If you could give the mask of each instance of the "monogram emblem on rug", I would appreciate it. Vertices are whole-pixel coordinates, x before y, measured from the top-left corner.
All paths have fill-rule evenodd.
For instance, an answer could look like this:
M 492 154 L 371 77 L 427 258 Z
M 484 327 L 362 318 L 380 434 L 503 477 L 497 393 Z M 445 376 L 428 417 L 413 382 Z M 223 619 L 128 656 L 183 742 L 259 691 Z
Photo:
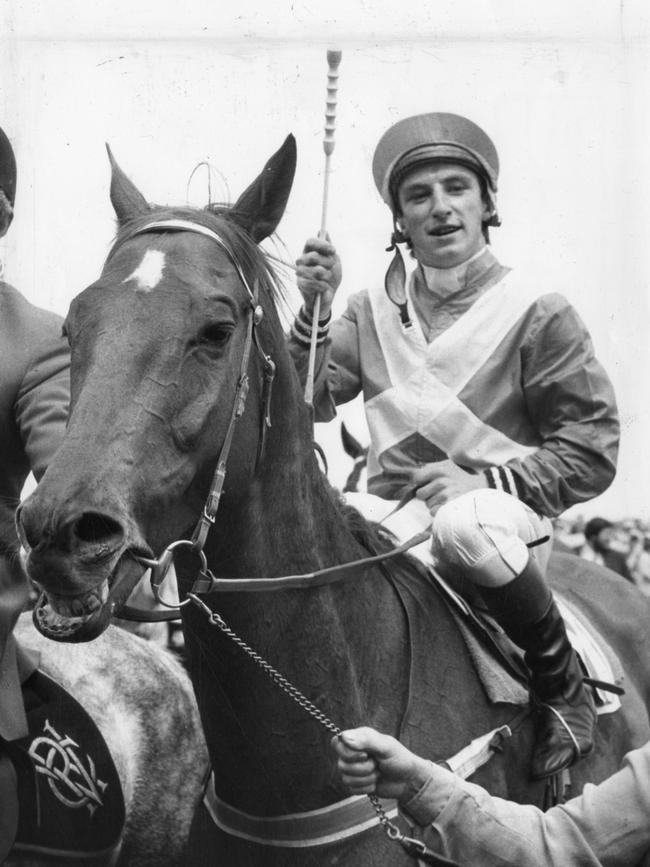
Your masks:
M 34 739 L 29 749 L 29 754 L 35 764 L 37 772 L 46 776 L 51 790 L 57 799 L 70 808 L 76 809 L 86 806 L 92 816 L 98 806 L 103 806 L 102 795 L 108 785 L 97 778 L 94 763 L 87 754 L 85 766 L 77 751 L 80 747 L 70 736 L 61 736 L 46 719 L 43 729 L 44 734 Z

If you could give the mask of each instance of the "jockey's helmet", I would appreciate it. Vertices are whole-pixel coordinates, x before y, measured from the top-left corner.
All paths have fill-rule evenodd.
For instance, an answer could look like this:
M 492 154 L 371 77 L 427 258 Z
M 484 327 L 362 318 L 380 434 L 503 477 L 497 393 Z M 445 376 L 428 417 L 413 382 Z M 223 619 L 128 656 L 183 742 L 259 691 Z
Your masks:
M 397 193 L 401 182 L 414 167 L 440 160 L 464 165 L 474 171 L 483 182 L 484 193 L 490 206 L 491 216 L 486 225 L 499 226 L 499 221 L 496 208 L 496 197 L 499 162 L 497 151 L 492 141 L 482 129 L 469 119 L 456 114 L 436 112 L 413 116 L 401 120 L 388 129 L 381 138 L 376 148 L 372 166 L 375 183 L 381 196 L 395 214 L 397 210 Z

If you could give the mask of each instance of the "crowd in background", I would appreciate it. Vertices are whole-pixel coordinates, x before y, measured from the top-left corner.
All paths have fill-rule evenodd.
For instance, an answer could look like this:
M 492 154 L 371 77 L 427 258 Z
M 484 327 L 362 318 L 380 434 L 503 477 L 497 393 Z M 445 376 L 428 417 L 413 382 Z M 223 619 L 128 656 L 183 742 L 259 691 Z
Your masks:
M 572 552 L 586 559 L 612 569 L 633 583 L 645 594 L 650 596 L 650 525 L 638 519 L 627 519 L 615 522 L 599 517 L 595 517 L 588 520 L 579 517 L 574 519 L 558 518 L 555 522 L 555 544 L 558 549 Z

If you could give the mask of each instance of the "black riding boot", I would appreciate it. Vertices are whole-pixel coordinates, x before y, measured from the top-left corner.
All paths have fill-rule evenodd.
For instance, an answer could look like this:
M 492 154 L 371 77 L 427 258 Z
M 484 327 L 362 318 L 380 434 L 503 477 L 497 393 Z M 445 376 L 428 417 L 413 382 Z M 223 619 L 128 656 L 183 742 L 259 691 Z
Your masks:
M 509 636 L 525 653 L 525 660 L 531 672 L 531 685 L 537 706 L 536 741 L 532 757 L 531 776 L 534 780 L 546 778 L 569 766 L 593 749 L 596 721 L 596 712 L 592 696 L 584 684 L 579 661 L 569 641 L 563 619 L 537 564 L 530 560 L 523 572 L 512 581 L 498 588 L 481 588 L 481 593 L 491 612 Z

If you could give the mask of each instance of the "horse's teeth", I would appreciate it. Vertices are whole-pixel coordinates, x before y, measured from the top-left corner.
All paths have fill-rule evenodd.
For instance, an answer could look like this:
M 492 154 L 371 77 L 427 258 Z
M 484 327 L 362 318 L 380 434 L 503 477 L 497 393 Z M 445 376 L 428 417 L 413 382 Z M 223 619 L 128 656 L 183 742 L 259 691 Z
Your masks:
M 93 613 L 101 608 L 108 595 L 108 585 L 106 581 L 101 587 L 86 594 L 87 595 L 71 598 L 52 595 L 49 598 L 50 604 L 56 613 L 64 617 L 82 617 Z
M 93 612 L 99 609 L 102 603 L 97 594 L 94 592 L 80 599 L 73 599 L 70 606 L 72 615 L 75 616 L 82 616 Z
M 84 601 L 77 599 L 73 599 L 69 605 L 70 613 L 74 616 L 79 616 L 83 615 L 85 607 Z

